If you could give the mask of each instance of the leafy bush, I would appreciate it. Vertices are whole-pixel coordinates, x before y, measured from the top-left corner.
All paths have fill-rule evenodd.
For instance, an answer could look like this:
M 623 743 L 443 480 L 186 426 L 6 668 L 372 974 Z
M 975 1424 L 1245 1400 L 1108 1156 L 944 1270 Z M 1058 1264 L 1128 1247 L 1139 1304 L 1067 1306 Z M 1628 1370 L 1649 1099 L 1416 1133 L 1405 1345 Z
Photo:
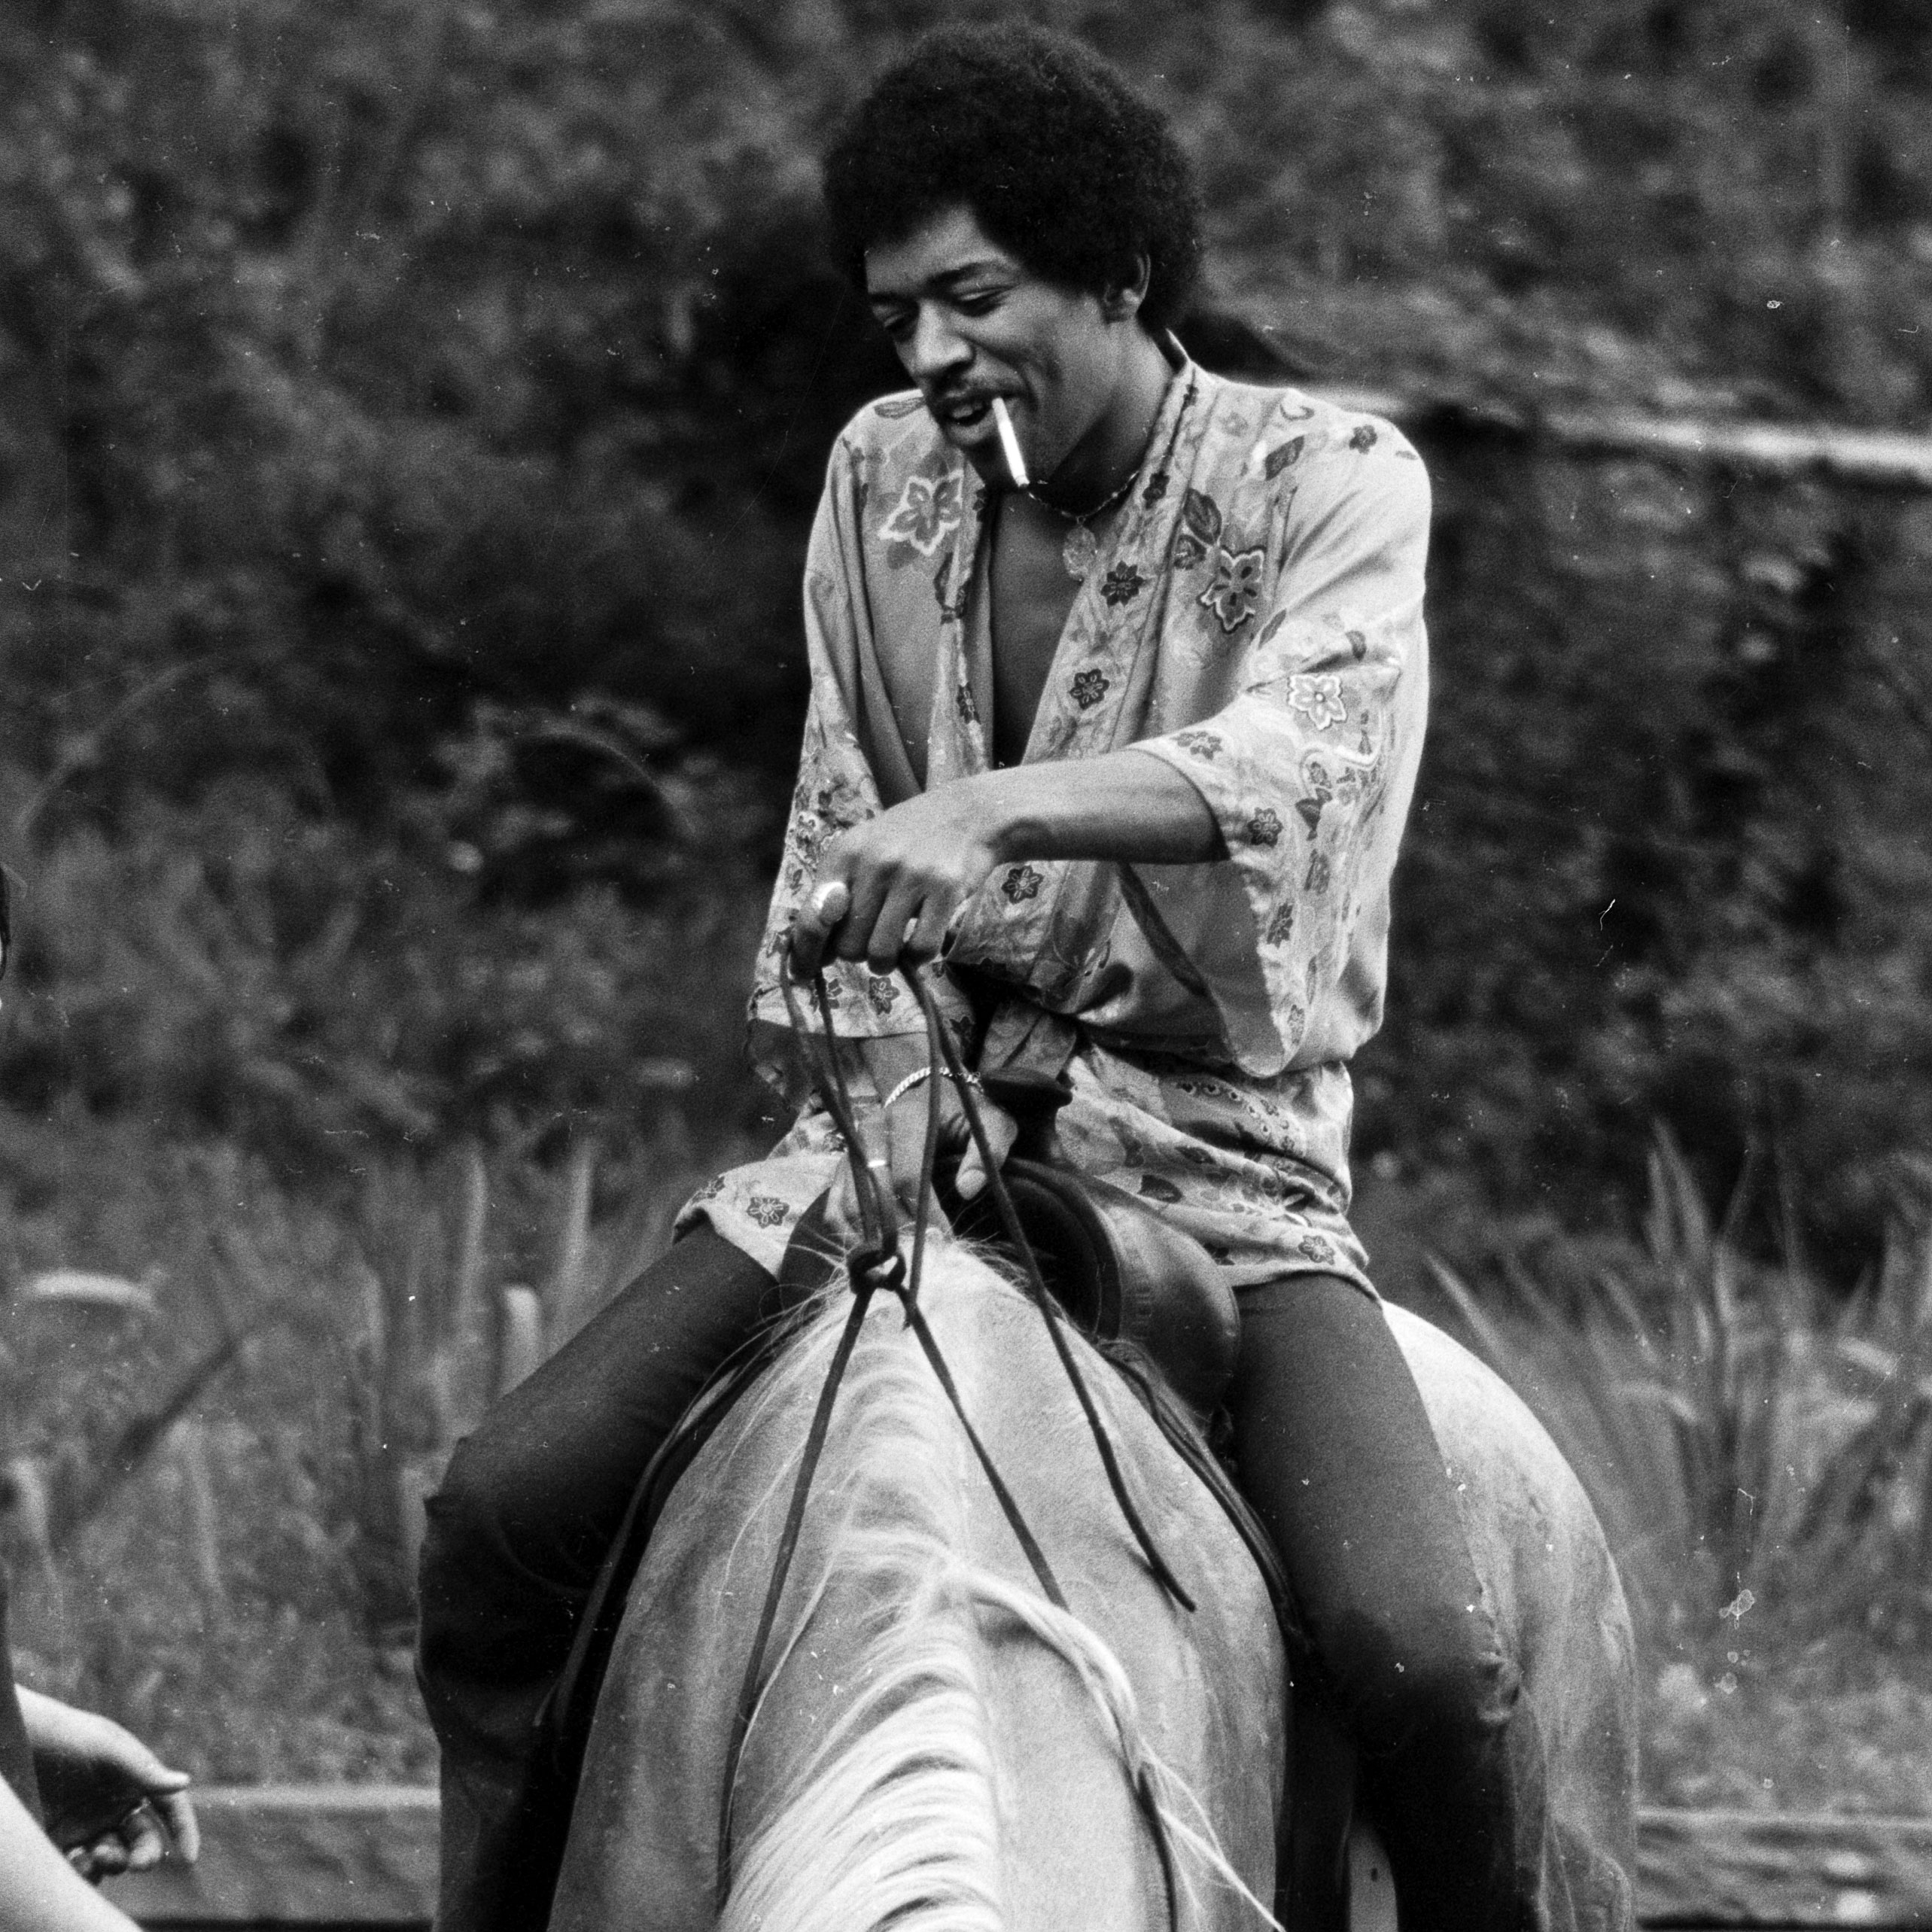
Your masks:
M 762 1105 L 738 1062 L 741 1015 L 761 908 L 729 835 L 744 814 L 717 776 L 632 788 L 638 802 L 672 818 L 698 808 L 724 818 L 724 853 L 671 833 L 626 847 L 583 835 L 530 784 L 505 803 L 492 790 L 500 737 L 476 749 L 465 746 L 461 780 L 382 837 L 363 838 L 312 814 L 265 780 L 230 777 L 187 806 L 157 799 L 117 839 L 78 816 L 52 823 L 36 840 L 20 905 L 18 977 L 0 1054 L 0 1086 L 16 1108 L 84 1107 L 172 1121 L 190 1138 L 233 1136 L 325 1189 L 385 1149 L 433 1150 L 470 1133 L 504 1146 L 574 1127 L 631 1136 L 701 1082 L 727 1138 Z M 553 841 L 569 844 L 580 876 L 559 866 L 542 896 L 488 890 Z
M 1669 1121 L 1708 1191 L 1728 1193 L 1754 1148 L 1775 1148 L 1791 1175 L 1813 1255 L 1845 1287 L 1877 1257 L 1887 1209 L 1880 1177 L 1891 1154 L 1931 1142 L 1932 945 L 1926 684 L 1909 641 L 1932 582 L 1932 521 L 1921 504 L 1532 452 L 1477 440 L 1432 448 L 1438 507 L 1431 604 L 1434 719 L 1397 892 L 1387 1029 L 1358 1060 L 1362 1155 L 1389 1153 L 1414 1172 L 1460 1167 L 1511 1207 L 1551 1206 L 1570 1225 L 1614 1225 L 1641 1207 L 1648 1123 Z M 1780 1231 L 1757 1215 L 1742 1237 L 1750 1252 L 1772 1252 Z

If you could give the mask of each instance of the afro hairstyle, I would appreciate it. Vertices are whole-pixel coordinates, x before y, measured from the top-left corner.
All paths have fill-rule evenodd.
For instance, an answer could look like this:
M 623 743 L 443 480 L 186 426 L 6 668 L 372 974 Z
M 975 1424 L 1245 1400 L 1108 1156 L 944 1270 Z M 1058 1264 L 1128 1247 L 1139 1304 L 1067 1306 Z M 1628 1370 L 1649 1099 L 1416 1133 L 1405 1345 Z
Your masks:
M 832 244 L 842 269 L 863 293 L 866 252 L 876 244 L 900 242 L 932 217 L 964 205 L 989 238 L 1045 281 L 1096 295 L 1133 281 L 1138 255 L 1146 253 L 1152 272 L 1139 318 L 1152 333 L 1175 326 L 1185 315 L 1201 268 L 1201 200 L 1190 166 L 1164 114 L 1133 91 L 1115 70 L 1076 41 L 1023 23 L 945 29 L 929 34 L 883 75 L 850 115 L 823 161 L 823 185 Z

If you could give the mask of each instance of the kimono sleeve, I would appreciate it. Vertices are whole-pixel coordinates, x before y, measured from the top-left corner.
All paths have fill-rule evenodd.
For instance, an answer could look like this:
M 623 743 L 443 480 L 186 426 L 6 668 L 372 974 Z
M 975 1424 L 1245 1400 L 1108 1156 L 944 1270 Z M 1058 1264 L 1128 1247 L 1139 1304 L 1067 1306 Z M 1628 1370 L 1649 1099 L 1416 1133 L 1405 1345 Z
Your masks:
M 797 1056 L 789 1044 L 793 1022 L 781 981 L 790 929 L 816 879 L 824 848 L 841 832 L 881 813 L 881 792 L 863 749 L 855 714 L 860 686 L 856 666 L 867 613 L 860 519 L 864 501 L 862 464 L 846 438 L 835 446 L 810 543 L 805 580 L 804 611 L 811 691 L 798 770 L 780 861 L 763 931 L 750 1009 L 747 1049 L 753 1067 L 796 1104 L 802 1101 Z M 835 1031 L 841 1038 L 875 1038 L 923 1033 L 923 1015 L 899 976 L 873 975 L 862 963 L 828 962 L 826 984 Z M 957 1034 L 966 1031 L 969 1009 L 963 995 L 935 968 L 933 978 L 942 1012 Z M 798 1005 L 810 1030 L 820 1030 L 814 1003 L 802 996 Z
M 1307 463 L 1287 506 L 1282 567 L 1241 667 L 1239 692 L 1221 710 L 1189 726 L 1139 744 L 1189 778 L 1216 817 L 1252 917 L 1252 945 L 1231 962 L 1225 951 L 1202 972 L 1240 1063 L 1257 1074 L 1348 1054 L 1378 1021 L 1389 881 L 1419 760 L 1427 704 L 1428 663 L 1422 608 L 1430 500 L 1425 471 L 1406 440 L 1386 424 L 1362 423 Z

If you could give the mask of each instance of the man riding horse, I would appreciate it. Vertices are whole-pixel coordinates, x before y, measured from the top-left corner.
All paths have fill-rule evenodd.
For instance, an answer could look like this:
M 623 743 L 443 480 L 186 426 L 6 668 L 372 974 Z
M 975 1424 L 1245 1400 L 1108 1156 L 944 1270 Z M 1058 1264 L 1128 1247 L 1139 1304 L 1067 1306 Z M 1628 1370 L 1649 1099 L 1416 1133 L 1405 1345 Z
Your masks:
M 1404 1915 L 1441 1932 L 1539 1923 L 1548 1835 L 1541 1744 L 1477 1576 L 1438 1446 L 1349 1226 L 1349 1057 L 1380 1022 L 1392 867 L 1420 756 L 1429 676 L 1421 608 L 1430 497 L 1416 452 L 1388 423 L 1295 393 L 1224 382 L 1193 365 L 1175 338 L 1201 260 L 1199 196 L 1169 125 L 1101 61 L 1066 38 L 1009 25 L 934 34 L 873 87 L 826 161 L 826 197 L 840 252 L 917 388 L 864 408 L 834 447 L 805 574 L 811 696 L 798 784 L 751 1011 L 754 1053 L 781 1082 L 792 1076 L 783 973 L 824 966 L 840 1034 L 902 1191 L 917 1176 L 934 1069 L 920 1015 L 893 969 L 920 962 L 967 1061 L 991 1087 L 1018 1069 L 1060 1082 L 1058 1157 L 1152 1203 L 1225 1268 L 1242 1313 L 1241 1362 L 1229 1398 L 1240 1485 L 1277 1546 L 1319 1663 L 1320 1690 L 1359 1751 L 1362 1798 L 1385 1837 Z M 799 1219 L 838 1181 L 843 1143 L 811 1106 L 767 1158 L 713 1180 L 686 1208 L 674 1246 L 460 1447 L 431 1512 L 422 1578 L 421 1683 L 444 1751 L 443 1932 L 524 1924 L 531 1755 L 538 1717 L 642 1470 L 689 1401 L 777 1305 L 777 1278 Z M 946 1087 L 960 1197 L 985 1185 Z M 1014 1121 L 988 1104 L 996 1149 L 1012 1146 Z

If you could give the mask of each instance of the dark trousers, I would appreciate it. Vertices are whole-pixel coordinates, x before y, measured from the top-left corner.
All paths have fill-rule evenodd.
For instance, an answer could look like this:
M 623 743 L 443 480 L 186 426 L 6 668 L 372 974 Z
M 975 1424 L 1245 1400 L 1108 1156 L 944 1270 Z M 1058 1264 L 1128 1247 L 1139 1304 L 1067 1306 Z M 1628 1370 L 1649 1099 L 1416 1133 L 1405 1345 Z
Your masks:
M 1377 1303 L 1338 1276 L 1304 1274 L 1243 1295 L 1240 1362 L 1230 1399 L 1242 1488 L 1280 1553 L 1316 1665 L 1317 1719 L 1334 1714 L 1355 1754 L 1362 1803 L 1384 1839 L 1404 1923 L 1437 1932 L 1519 1932 L 1538 1925 L 1547 1818 L 1542 1749 L 1514 1660 L 1505 1652 L 1483 1601 L 1443 1459 L 1413 1377 Z M 1303 1870 L 1279 1895 L 1290 1928 L 1332 1922 L 1343 1897 L 1328 1873 Z M 1319 1818 L 1296 1849 L 1340 1844 L 1343 1830 L 1324 1834 Z M 1319 1802 L 1325 1782 L 1305 1775 L 1297 1781 L 1298 1803 Z
M 1434 1932 L 1511 1932 L 1529 1924 L 1542 1828 L 1541 1760 L 1514 1669 L 1484 1610 L 1441 1459 L 1416 1388 L 1376 1304 L 1338 1277 L 1307 1275 L 1245 1296 L 1241 1367 L 1231 1397 L 1243 1488 L 1279 1548 L 1320 1663 L 1322 1686 L 1359 1758 L 1362 1795 L 1381 1824 L 1404 1912 Z M 553 1875 L 531 1848 L 527 1824 L 537 1715 L 569 1653 L 577 1621 L 646 1463 L 715 1368 L 776 1310 L 777 1285 L 754 1264 L 708 1231 L 680 1242 L 545 1366 L 496 1406 L 458 1450 L 430 1512 L 421 1576 L 420 1682 L 443 1749 L 444 1812 L 440 1932 L 517 1932 L 541 1921 Z

